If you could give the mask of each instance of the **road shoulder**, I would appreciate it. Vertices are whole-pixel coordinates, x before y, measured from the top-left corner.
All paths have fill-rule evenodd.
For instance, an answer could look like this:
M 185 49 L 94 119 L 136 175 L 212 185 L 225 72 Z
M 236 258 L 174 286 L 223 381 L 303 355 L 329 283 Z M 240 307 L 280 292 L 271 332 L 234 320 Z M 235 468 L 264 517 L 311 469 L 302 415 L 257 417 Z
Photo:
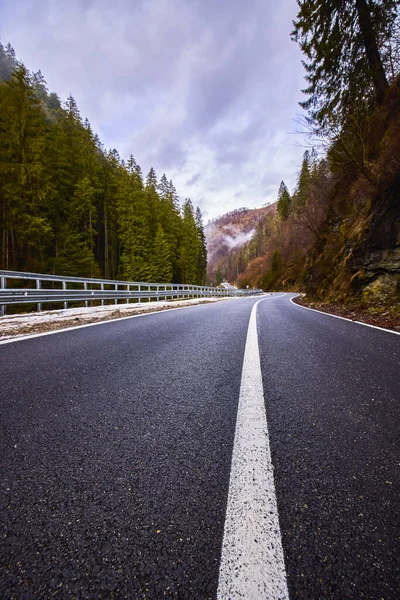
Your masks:
M 12 315 L 0 317 L 0 343 L 11 340 L 22 339 L 27 337 L 69 329 L 135 316 L 191 306 L 216 302 L 233 298 L 200 298 L 187 300 L 113 305 L 84 308 L 76 308 Z
M 325 303 L 311 300 L 303 295 L 299 295 L 291 299 L 293 303 L 308 309 L 327 314 L 347 320 L 400 334 L 400 314 L 396 315 L 394 311 L 378 312 L 374 312 L 370 309 L 364 308 L 360 306 L 352 305 L 347 306 L 339 303 Z

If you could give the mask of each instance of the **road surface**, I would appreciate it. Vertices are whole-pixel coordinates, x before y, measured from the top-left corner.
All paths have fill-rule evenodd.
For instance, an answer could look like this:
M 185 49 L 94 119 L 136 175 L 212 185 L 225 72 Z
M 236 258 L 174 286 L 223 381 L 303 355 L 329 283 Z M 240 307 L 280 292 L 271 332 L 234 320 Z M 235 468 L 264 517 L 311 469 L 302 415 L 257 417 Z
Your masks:
M 1 497 L 0 597 L 6 599 L 180 598 L 189 600 L 215 598 L 278 599 L 399 599 L 399 462 L 400 336 L 294 306 L 290 294 L 276 294 L 263 298 L 249 298 L 158 313 L 0 345 Z M 258 370 L 262 396 L 253 428 L 238 432 L 247 399 L 256 396 Z M 262 459 L 244 457 L 246 443 L 260 423 Z M 244 459 L 258 492 L 247 494 L 253 483 L 235 484 L 235 461 Z M 228 536 L 243 527 L 258 532 L 241 547 Z M 257 546 L 261 560 L 277 561 L 267 573 L 257 572 Z M 234 545 L 241 559 L 235 566 L 231 551 Z M 277 587 L 264 581 L 276 571 Z M 250 562 L 254 566 L 249 577 L 241 571 Z M 260 577 L 246 589 L 239 583 Z M 262 528 L 270 529 L 271 538 L 263 538 Z M 271 517 L 271 527 L 257 521 Z M 273 467 L 261 461 L 271 459 Z

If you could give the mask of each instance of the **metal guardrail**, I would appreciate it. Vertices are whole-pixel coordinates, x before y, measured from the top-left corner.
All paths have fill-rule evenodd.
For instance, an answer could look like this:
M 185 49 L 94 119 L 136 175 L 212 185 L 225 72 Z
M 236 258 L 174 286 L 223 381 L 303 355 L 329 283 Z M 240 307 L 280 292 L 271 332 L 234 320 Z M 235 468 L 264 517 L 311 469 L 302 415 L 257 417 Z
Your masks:
M 112 301 L 116 304 L 122 300 L 126 303 L 157 300 L 211 297 L 230 297 L 250 295 L 261 293 L 261 289 L 241 290 L 230 288 L 177 284 L 138 282 L 133 282 L 40 274 L 35 273 L 0 270 L 0 315 L 5 315 L 7 305 L 30 304 L 36 304 L 37 311 L 42 311 L 42 304 L 63 303 L 65 310 L 70 302 L 84 302 L 86 307 L 91 302 L 97 301 L 103 305 L 108 301 Z M 10 280 L 15 282 L 27 280 L 32 282 L 31 287 L 9 287 Z

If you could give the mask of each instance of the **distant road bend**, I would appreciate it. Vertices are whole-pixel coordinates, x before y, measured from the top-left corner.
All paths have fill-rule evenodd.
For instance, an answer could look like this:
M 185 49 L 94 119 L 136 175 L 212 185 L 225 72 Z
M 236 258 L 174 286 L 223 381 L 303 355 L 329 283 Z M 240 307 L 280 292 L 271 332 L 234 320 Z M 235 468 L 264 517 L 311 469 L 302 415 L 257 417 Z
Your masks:
M 254 298 L 244 298 L 157 313 L 0 344 L 1 468 L 1 526 L 0 597 L 6 599 L 158 599 L 166 597 L 193 600 L 372 599 L 396 600 L 400 597 L 399 550 L 399 487 L 400 335 L 304 309 L 291 302 L 292 293 Z

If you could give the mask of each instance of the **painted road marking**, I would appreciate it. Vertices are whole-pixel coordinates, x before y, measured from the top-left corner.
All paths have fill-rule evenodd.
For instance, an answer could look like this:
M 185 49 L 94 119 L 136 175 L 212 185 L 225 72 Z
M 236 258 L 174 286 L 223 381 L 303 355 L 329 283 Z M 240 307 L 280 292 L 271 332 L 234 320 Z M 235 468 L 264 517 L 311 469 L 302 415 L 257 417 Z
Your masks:
M 185 309 L 194 306 L 203 306 L 206 304 L 199 304 L 197 305 L 193 305 L 152 311 L 145 313 L 135 314 L 118 318 L 95 322 L 82 324 L 83 325 L 77 325 L 39 333 L 22 335 L 4 340 L 0 340 L 0 345 L 8 344 L 35 338 L 40 337 L 63 333 L 95 326 L 104 325 L 134 318 L 143 317 Z
M 241 598 L 248 600 L 282 600 L 289 599 L 277 506 L 265 408 L 257 332 L 256 310 L 260 300 L 252 308 L 247 334 L 231 469 L 226 517 L 224 531 L 217 597 L 218 600 L 235 600 Z
M 199 303 L 201 304 L 196 304 L 173 308 L 164 309 L 151 311 L 147 313 L 135 314 L 97 322 L 71 326 L 50 331 L 33 334 L 24 334 L 4 340 L 0 340 L 0 345 L 8 344 L 35 338 L 47 336 L 95 326 L 104 325 L 109 323 L 121 321 L 134 318 L 143 317 L 190 308 L 193 306 L 205 306 L 211 303 Z M 219 298 L 218 301 L 234 301 L 248 299 L 250 297 L 229 297 L 225 298 Z M 272 295 L 268 298 L 277 297 L 281 297 L 278 295 Z
M 400 332 L 399 332 L 378 326 L 363 322 L 357 321 L 352 319 L 329 313 L 312 308 L 301 305 L 294 302 L 294 298 L 290 298 L 290 302 L 294 305 L 304 309 L 308 310 L 339 319 L 351 322 L 360 325 L 366 326 L 371 328 L 376 329 L 389 333 L 400 335 Z
M 209 305 L 211 303 L 202 303 L 198 304 L 195 304 L 179 307 L 156 310 L 138 314 L 134 314 L 113 319 L 111 318 L 107 320 L 83 324 L 81 325 L 75 325 L 50 331 L 32 334 L 21 335 L 3 340 L 0 339 L 0 345 L 8 344 L 35 338 L 57 334 L 85 328 L 108 324 L 135 318 L 144 317 L 186 309 L 196 306 L 196 307 Z M 231 300 L 244 299 L 242 298 L 231 298 L 229 297 L 225 300 Z

